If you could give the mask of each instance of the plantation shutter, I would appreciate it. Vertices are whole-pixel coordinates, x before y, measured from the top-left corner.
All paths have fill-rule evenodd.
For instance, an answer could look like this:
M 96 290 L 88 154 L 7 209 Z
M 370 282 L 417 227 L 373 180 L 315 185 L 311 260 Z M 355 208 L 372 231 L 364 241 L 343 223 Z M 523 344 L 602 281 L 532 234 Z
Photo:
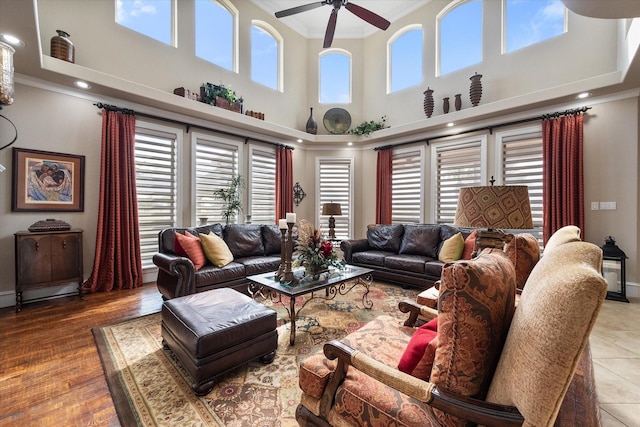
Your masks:
M 458 202 L 459 190 L 462 187 L 482 185 L 482 141 L 476 140 L 462 144 L 444 145 L 435 147 L 435 169 L 436 175 L 435 186 L 436 202 L 435 200 L 436 223 L 452 224 L 454 220 Z
M 275 182 L 276 166 L 275 149 L 252 147 L 251 158 L 250 186 L 251 190 L 250 213 L 252 216 L 251 220 L 253 223 L 270 224 L 275 224 L 275 197 L 276 193 Z
M 222 215 L 223 201 L 214 197 L 214 190 L 222 188 L 228 188 L 230 180 L 238 174 L 238 145 L 228 144 L 197 137 L 195 153 L 195 177 L 196 211 L 196 218 L 208 217 L 208 223 L 225 222 Z M 238 223 L 238 217 L 230 219 L 230 223 Z
M 177 199 L 176 194 L 176 135 L 168 134 L 137 128 L 135 136 L 135 147 L 134 151 L 136 174 L 136 184 L 142 265 L 142 269 L 154 267 L 152 260 L 153 255 L 158 252 L 158 233 L 164 229 L 176 226 Z
M 392 223 L 398 224 L 411 223 L 417 223 L 421 222 L 422 216 L 423 195 L 422 188 L 423 177 L 422 168 L 422 150 L 418 148 L 407 150 L 394 150 L 392 162 Z

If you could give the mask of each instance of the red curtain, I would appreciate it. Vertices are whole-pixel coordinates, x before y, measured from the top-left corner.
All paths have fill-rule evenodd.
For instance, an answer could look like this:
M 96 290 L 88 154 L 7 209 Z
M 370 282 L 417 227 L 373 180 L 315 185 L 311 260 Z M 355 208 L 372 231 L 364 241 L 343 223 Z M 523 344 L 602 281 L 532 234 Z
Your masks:
M 542 120 L 543 140 L 543 242 L 546 243 L 551 235 L 560 228 L 567 225 L 574 225 L 580 228 L 584 236 L 584 185 L 583 162 L 583 113 Z
M 391 224 L 392 220 L 392 163 L 393 151 L 390 149 L 383 149 L 378 151 L 377 158 L 376 193 L 376 224 Z
M 93 268 L 90 276 L 83 286 L 87 292 L 110 291 L 114 289 L 130 289 L 142 285 L 142 273 L 136 189 L 134 148 L 135 140 L 135 116 L 119 111 L 109 111 L 105 109 L 102 113 L 102 140 L 99 205 L 95 254 Z
M 292 151 L 290 148 L 283 146 L 276 147 L 276 215 L 275 222 L 277 223 L 278 219 L 285 218 L 285 214 L 289 212 L 293 212 L 293 178 Z

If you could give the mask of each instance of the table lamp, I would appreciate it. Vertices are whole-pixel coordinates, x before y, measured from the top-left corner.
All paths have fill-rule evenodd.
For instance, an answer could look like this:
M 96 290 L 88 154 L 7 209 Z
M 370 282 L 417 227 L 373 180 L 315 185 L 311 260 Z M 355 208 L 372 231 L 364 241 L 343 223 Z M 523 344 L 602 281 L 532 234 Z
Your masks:
M 507 235 L 502 230 L 533 229 L 533 225 L 528 190 L 528 186 L 492 186 L 465 187 L 461 188 L 454 222 L 454 226 L 483 229 L 487 230 L 478 230 L 474 248 L 474 254 L 478 253 L 484 248 L 503 248 Z
M 322 207 L 322 215 L 330 215 L 329 222 L 329 239 L 335 239 L 335 219 L 333 215 L 338 216 L 342 215 L 341 207 L 339 203 L 324 203 Z

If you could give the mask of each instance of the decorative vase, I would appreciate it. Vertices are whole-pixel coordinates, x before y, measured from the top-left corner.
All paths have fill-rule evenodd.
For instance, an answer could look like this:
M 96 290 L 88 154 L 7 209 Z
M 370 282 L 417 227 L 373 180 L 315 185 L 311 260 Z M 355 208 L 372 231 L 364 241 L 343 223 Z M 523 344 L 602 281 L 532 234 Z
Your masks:
M 52 57 L 66 61 L 71 63 L 75 63 L 75 49 L 73 43 L 69 40 L 70 35 L 62 30 L 56 30 L 58 35 L 51 38 L 50 47 Z
M 482 75 L 475 73 L 470 78 L 471 82 L 470 87 L 470 98 L 471 102 L 474 107 L 478 105 L 480 101 L 482 94 L 482 85 L 481 81 Z
M 432 90 L 428 87 L 426 91 L 422 92 L 424 93 L 424 101 L 423 105 L 425 114 L 427 118 L 430 118 L 433 112 L 434 108 L 433 90 Z
M 199 220 L 199 226 L 202 226 L 207 225 L 208 221 L 208 217 L 200 217 Z
M 307 276 L 311 276 L 314 280 L 318 280 L 321 274 L 326 273 L 329 271 L 328 267 L 323 264 L 307 264 L 305 270 L 305 272 Z
M 443 110 L 444 114 L 447 114 L 449 111 L 450 106 L 449 101 L 449 97 L 445 97 L 444 99 L 443 97 Z
M 246 217 L 245 223 L 247 224 L 251 224 L 252 215 L 251 214 L 247 214 Z
M 459 111 L 461 108 L 462 102 L 461 98 L 461 94 L 456 94 L 455 97 L 455 107 L 456 111 Z
M 310 114 L 308 119 L 306 123 L 306 132 L 312 134 L 317 134 L 317 123 L 313 116 L 313 109 L 314 108 L 310 107 Z

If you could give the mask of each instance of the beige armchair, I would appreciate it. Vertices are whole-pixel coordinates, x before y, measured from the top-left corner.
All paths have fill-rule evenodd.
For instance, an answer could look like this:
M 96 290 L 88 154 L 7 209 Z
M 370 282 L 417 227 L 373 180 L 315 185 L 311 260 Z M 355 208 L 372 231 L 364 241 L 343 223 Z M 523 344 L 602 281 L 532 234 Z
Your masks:
M 392 318 L 378 318 L 339 341 L 332 341 L 324 345 L 324 354 L 311 357 L 301 363 L 300 382 L 303 394 L 296 416 L 300 425 L 465 425 L 469 422 L 490 426 L 550 426 L 566 415 L 559 415 L 564 400 L 572 415 L 574 425 L 588 426 L 600 424 L 593 382 L 588 338 L 606 293 L 607 284 L 599 273 L 603 254 L 595 244 L 577 241 L 559 245 L 545 255 L 532 271 L 511 320 L 509 306 L 513 308 L 513 295 L 508 289 L 493 291 L 487 284 L 496 282 L 496 275 L 510 276 L 499 280 L 515 288 L 515 272 L 506 265 L 498 254 L 483 255 L 486 264 L 498 263 L 500 267 L 491 272 L 485 267 L 477 269 L 478 259 L 444 268 L 438 312 L 409 302 L 401 304 L 400 310 L 411 314 L 403 326 Z M 427 318 L 438 316 L 437 346 L 429 379 L 423 379 L 397 369 L 397 362 L 416 331 L 412 327 L 419 314 Z M 575 402 L 566 402 L 569 397 L 588 404 L 580 411 L 575 411 Z M 486 347 L 474 353 L 479 344 L 488 340 Z M 475 340 L 470 348 L 463 338 Z M 463 315 L 464 307 L 473 307 Z M 502 333 L 507 336 L 500 345 Z M 491 299 L 501 300 L 496 306 Z M 499 331 L 505 321 L 504 331 Z

